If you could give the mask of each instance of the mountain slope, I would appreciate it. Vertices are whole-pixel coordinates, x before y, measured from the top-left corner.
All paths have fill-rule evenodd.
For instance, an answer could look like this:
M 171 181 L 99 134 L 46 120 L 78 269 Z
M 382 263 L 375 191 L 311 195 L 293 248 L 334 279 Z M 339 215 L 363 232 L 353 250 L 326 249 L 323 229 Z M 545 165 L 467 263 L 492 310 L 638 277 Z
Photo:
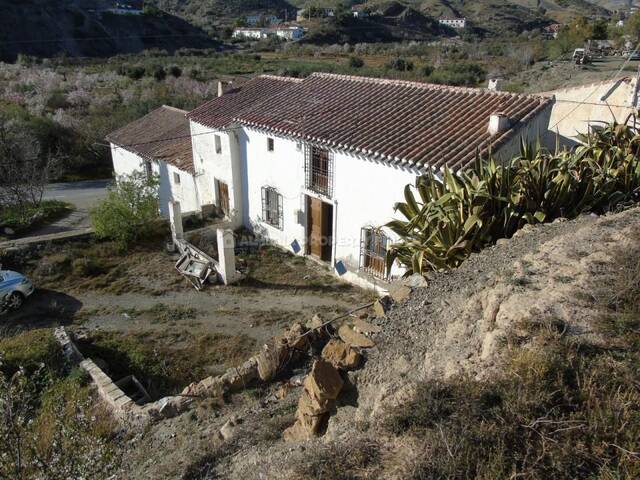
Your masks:
M 191 25 L 184 20 L 168 14 L 150 15 L 117 15 L 106 12 L 101 2 L 87 2 L 77 3 L 72 1 L 57 3 L 49 1 L 32 1 L 28 6 L 18 5 L 10 0 L 0 0 L 0 9 L 2 9 L 2 27 L 0 31 L 0 60 L 13 60 L 20 53 L 47 57 L 62 53 L 72 56 L 109 56 L 121 53 L 133 53 L 152 48 L 158 48 L 172 51 L 184 47 L 203 48 L 215 46 L 215 42 L 208 38 L 203 31 Z

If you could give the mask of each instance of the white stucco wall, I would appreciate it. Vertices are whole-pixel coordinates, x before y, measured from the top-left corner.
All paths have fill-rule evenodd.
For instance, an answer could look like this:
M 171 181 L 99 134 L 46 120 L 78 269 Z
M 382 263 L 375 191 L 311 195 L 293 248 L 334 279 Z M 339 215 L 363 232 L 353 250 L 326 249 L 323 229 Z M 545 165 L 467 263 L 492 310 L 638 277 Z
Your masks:
M 159 190 L 158 194 L 160 211 L 163 216 L 168 216 L 168 201 L 179 201 L 183 215 L 195 214 L 200 212 L 200 205 L 194 176 L 190 174 L 164 162 L 151 162 L 152 172 L 159 176 Z M 136 171 L 144 171 L 144 159 L 138 155 L 123 148 L 119 148 L 112 145 L 111 148 L 113 165 L 116 178 L 125 175 L 129 175 Z M 180 184 L 175 183 L 174 173 L 180 174 Z
M 493 152 L 493 155 L 496 160 L 506 162 L 512 158 L 520 154 L 520 149 L 521 139 L 525 138 L 525 141 L 531 144 L 535 144 L 539 138 L 542 146 L 551 151 L 555 150 L 556 142 L 555 134 L 549 131 L 550 122 L 553 106 L 551 105 L 540 113 L 533 119 L 519 129 L 513 137 L 501 147 Z
M 305 190 L 304 145 L 295 140 L 272 135 L 252 129 L 245 129 L 240 141 L 240 152 L 246 177 L 244 188 L 246 209 L 244 224 L 258 234 L 291 251 L 293 242 L 297 241 L 301 248 L 299 254 L 306 253 L 306 195 L 318 196 Z M 341 261 L 350 272 L 342 277 L 352 282 L 366 285 L 362 280 L 365 275 L 359 272 L 361 228 L 366 227 L 380 227 L 395 217 L 393 209 L 395 203 L 402 200 L 404 188 L 407 184 L 415 184 L 417 172 L 400 169 L 341 152 L 334 152 L 334 190 L 332 199 L 323 199 L 333 205 L 334 234 L 332 266 Z M 283 197 L 283 229 L 281 230 L 262 221 L 262 186 L 274 187 Z M 274 138 L 274 152 L 267 151 L 267 137 Z M 401 275 L 404 271 L 396 265 L 392 271 L 393 276 Z M 388 229 L 384 229 L 392 241 L 396 238 Z
M 240 133 L 233 131 L 216 131 L 192 121 L 190 122 L 191 128 L 194 166 L 196 173 L 196 179 L 201 205 L 219 205 L 218 193 L 215 187 L 215 179 L 219 180 L 227 184 L 229 188 L 230 219 L 233 226 L 241 226 L 243 217 L 242 193 L 242 170 L 240 166 L 240 156 L 238 152 L 238 140 Z M 221 152 L 217 154 L 215 146 L 215 138 L 217 134 L 220 138 L 221 144 Z
M 590 125 L 602 126 L 602 122 L 609 123 L 615 121 L 622 124 L 634 110 L 634 102 L 637 107 L 637 99 L 634 94 L 638 79 L 626 79 L 554 91 L 548 93 L 555 96 L 556 101 L 553 108 L 550 120 L 550 129 L 559 135 L 561 146 L 573 147 L 576 143 L 578 135 L 588 133 Z

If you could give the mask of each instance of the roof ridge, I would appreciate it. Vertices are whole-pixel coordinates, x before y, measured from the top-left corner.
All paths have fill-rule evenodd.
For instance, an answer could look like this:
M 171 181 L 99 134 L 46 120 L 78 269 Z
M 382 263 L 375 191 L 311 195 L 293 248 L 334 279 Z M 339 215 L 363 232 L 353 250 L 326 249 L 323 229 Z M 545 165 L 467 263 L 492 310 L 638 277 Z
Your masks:
M 186 114 L 188 111 L 175 107 L 168 105 L 164 104 L 158 108 L 165 109 L 166 109 Z
M 405 87 L 412 87 L 425 89 L 440 90 L 455 92 L 480 93 L 486 93 L 492 95 L 526 98 L 544 99 L 540 94 L 523 94 L 519 93 L 489 90 L 485 88 L 466 87 L 438 84 L 418 81 L 359 76 L 320 72 L 313 72 L 310 77 L 315 77 L 328 78 L 365 83 L 371 83 L 396 86 Z
M 284 76 L 275 75 L 267 74 L 262 74 L 257 77 L 254 78 L 261 78 L 287 82 L 297 83 L 301 83 L 304 79 L 297 78 Z

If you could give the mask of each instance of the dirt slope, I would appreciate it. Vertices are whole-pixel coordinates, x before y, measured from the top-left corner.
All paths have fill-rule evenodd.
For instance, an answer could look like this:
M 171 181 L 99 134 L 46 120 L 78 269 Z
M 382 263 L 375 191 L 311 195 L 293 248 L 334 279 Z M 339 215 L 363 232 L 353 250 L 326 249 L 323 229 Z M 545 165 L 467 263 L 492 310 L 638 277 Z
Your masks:
M 373 438 L 386 444 L 382 456 L 396 458 L 385 463 L 385 471 L 361 478 L 406 478 L 404 469 L 413 461 L 411 448 L 385 436 L 382 424 L 389 413 L 411 400 L 419 382 L 446 378 L 460 373 L 481 380 L 500 370 L 509 339 L 525 324 L 549 319 L 566 324 L 567 334 L 596 345 L 602 340 L 591 326 L 599 313 L 592 296 L 585 293 L 597 291 L 611 267 L 613 252 L 640 247 L 640 207 L 623 212 L 600 217 L 586 215 L 573 221 L 525 228 L 514 237 L 473 256 L 459 270 L 433 275 L 428 286 L 414 290 L 410 298 L 394 306 L 385 318 L 370 319 L 384 328 L 374 339 L 377 347 L 365 352 L 366 362 L 361 370 L 349 373 L 347 385 L 331 418 L 324 438 L 299 444 L 284 443 L 281 438 L 282 431 L 293 423 L 295 409 L 301 389 L 292 387 L 281 400 L 277 395 L 279 384 L 253 389 L 228 399 L 226 404 L 215 406 L 202 401 L 192 412 L 156 425 L 130 441 L 125 472 L 135 478 L 236 479 L 262 479 L 301 478 L 295 469 L 311 463 L 330 444 L 342 452 L 361 444 L 362 438 Z M 221 441 L 218 432 L 230 418 L 241 418 L 227 440 Z

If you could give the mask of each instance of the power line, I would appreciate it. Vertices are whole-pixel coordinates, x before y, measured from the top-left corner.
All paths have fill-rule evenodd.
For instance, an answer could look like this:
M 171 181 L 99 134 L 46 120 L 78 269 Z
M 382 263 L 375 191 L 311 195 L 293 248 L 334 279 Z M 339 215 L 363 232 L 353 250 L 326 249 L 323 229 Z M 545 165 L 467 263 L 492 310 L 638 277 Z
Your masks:
M 586 96 L 582 102 L 578 103 L 575 108 L 574 108 L 560 119 L 554 125 L 549 128 L 552 132 L 559 124 L 571 115 L 582 105 L 586 104 L 587 100 L 597 92 L 601 85 L 596 85 L 589 95 Z M 634 50 L 627 58 L 620 68 L 618 70 L 608 81 L 612 81 L 616 80 L 623 71 L 630 61 L 640 48 L 640 41 L 636 46 Z

